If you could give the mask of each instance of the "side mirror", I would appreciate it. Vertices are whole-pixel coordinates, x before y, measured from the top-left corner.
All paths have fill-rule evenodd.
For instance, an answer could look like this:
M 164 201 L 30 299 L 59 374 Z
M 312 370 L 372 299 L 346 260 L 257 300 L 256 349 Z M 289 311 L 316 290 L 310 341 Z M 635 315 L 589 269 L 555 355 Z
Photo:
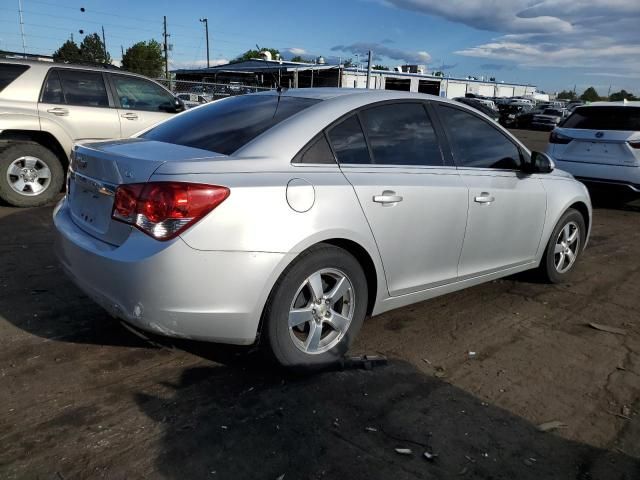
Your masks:
M 186 108 L 184 102 L 181 98 L 175 97 L 175 103 L 174 112 L 177 113 L 184 111 Z
M 531 160 L 525 169 L 529 173 L 551 173 L 555 168 L 555 164 L 551 158 L 545 153 L 534 151 L 531 154 Z

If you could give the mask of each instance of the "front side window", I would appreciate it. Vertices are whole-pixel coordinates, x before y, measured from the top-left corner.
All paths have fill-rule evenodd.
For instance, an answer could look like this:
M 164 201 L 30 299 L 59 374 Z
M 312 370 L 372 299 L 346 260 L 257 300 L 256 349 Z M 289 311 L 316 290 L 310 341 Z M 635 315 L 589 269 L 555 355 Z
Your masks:
M 439 166 L 443 165 L 443 159 L 435 132 L 424 106 L 417 103 L 402 103 L 383 105 L 367 109 L 361 112 L 363 127 L 371 148 L 374 163 L 384 165 L 432 165 Z
M 171 111 L 175 109 L 175 101 L 173 96 L 158 85 L 150 81 L 140 78 L 121 75 L 111 75 L 116 90 L 121 108 L 125 109 L 149 111 Z
M 247 95 L 220 100 L 192 110 L 163 122 L 142 135 L 143 138 L 192 147 L 229 155 L 272 127 L 293 115 L 319 102 L 317 99 L 271 95 Z
M 107 93 L 102 74 L 97 72 L 84 71 L 78 70 L 67 70 L 63 69 L 58 71 L 65 101 L 69 105 L 100 107 L 108 107 L 109 105 Z
M 516 145 L 503 134 L 486 121 L 469 113 L 459 109 L 438 104 L 438 112 L 446 129 L 454 158 L 458 167 L 492 168 L 499 169 L 519 169 L 521 165 L 520 152 Z
M 328 133 L 329 139 L 339 163 L 342 164 L 367 164 L 371 163 L 366 141 L 359 121 L 356 115 L 352 115 L 345 120 L 333 127 Z

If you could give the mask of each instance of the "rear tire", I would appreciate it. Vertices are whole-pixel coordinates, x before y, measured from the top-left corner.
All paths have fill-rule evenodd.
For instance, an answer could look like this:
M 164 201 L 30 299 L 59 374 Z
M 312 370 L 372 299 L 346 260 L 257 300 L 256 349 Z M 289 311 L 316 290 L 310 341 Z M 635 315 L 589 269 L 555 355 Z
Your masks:
M 558 222 L 551 235 L 546 248 L 538 270 L 542 278 L 546 281 L 552 283 L 561 283 L 566 281 L 574 267 L 577 260 L 582 252 L 586 236 L 586 228 L 584 219 L 581 213 L 571 207 L 562 216 Z
M 33 207 L 43 205 L 52 201 L 61 190 L 64 180 L 64 172 L 60 161 L 56 154 L 47 148 L 37 143 L 22 141 L 11 143 L 0 152 L 0 198 L 12 206 L 21 207 Z
M 363 322 L 368 304 L 368 287 L 364 272 L 358 261 L 344 249 L 327 244 L 318 244 L 301 254 L 281 276 L 274 287 L 264 314 L 268 344 L 277 361 L 283 366 L 308 369 L 318 369 L 338 362 L 349 349 Z

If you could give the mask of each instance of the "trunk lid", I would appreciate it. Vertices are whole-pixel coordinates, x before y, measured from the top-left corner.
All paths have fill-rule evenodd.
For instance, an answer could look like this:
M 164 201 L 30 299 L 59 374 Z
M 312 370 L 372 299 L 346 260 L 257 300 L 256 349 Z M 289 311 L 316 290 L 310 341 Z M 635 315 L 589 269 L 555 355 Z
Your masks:
M 131 139 L 77 145 L 74 150 L 69 178 L 67 195 L 74 223 L 89 234 L 112 245 L 121 245 L 128 237 L 133 227 L 127 224 L 113 220 L 111 216 L 117 185 L 147 182 L 154 172 L 165 163 L 216 158 L 225 156 L 195 148 L 136 138 Z
M 554 154 L 559 160 L 568 160 L 580 162 L 619 165 L 635 165 L 640 159 L 640 150 L 632 148 L 627 142 L 640 141 L 640 132 L 605 130 L 593 130 L 562 128 L 555 130 L 560 134 L 572 138 L 571 142 L 565 145 L 555 145 Z

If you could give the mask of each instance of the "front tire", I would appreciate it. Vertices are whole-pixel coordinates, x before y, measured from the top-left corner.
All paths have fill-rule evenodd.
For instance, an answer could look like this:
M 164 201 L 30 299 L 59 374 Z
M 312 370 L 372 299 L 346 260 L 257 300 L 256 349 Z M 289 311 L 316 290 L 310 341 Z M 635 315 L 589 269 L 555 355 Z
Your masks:
M 64 180 L 64 172 L 59 158 L 49 149 L 35 142 L 21 142 L 12 143 L 0 152 L 0 198 L 12 206 L 21 207 L 33 207 L 43 205 L 52 201 L 61 190 Z
M 586 228 L 584 219 L 581 213 L 571 207 L 562 216 L 558 222 L 551 235 L 539 268 L 539 271 L 543 279 L 551 283 L 561 283 L 566 281 L 574 267 L 576 262 L 582 251 L 585 242 L 586 234 Z
M 328 244 L 318 244 L 300 255 L 282 275 L 274 287 L 265 312 L 266 332 L 270 349 L 279 363 L 286 367 L 309 368 L 321 368 L 339 361 L 349 349 L 363 322 L 368 304 L 368 289 L 365 274 L 359 262 L 344 249 Z

